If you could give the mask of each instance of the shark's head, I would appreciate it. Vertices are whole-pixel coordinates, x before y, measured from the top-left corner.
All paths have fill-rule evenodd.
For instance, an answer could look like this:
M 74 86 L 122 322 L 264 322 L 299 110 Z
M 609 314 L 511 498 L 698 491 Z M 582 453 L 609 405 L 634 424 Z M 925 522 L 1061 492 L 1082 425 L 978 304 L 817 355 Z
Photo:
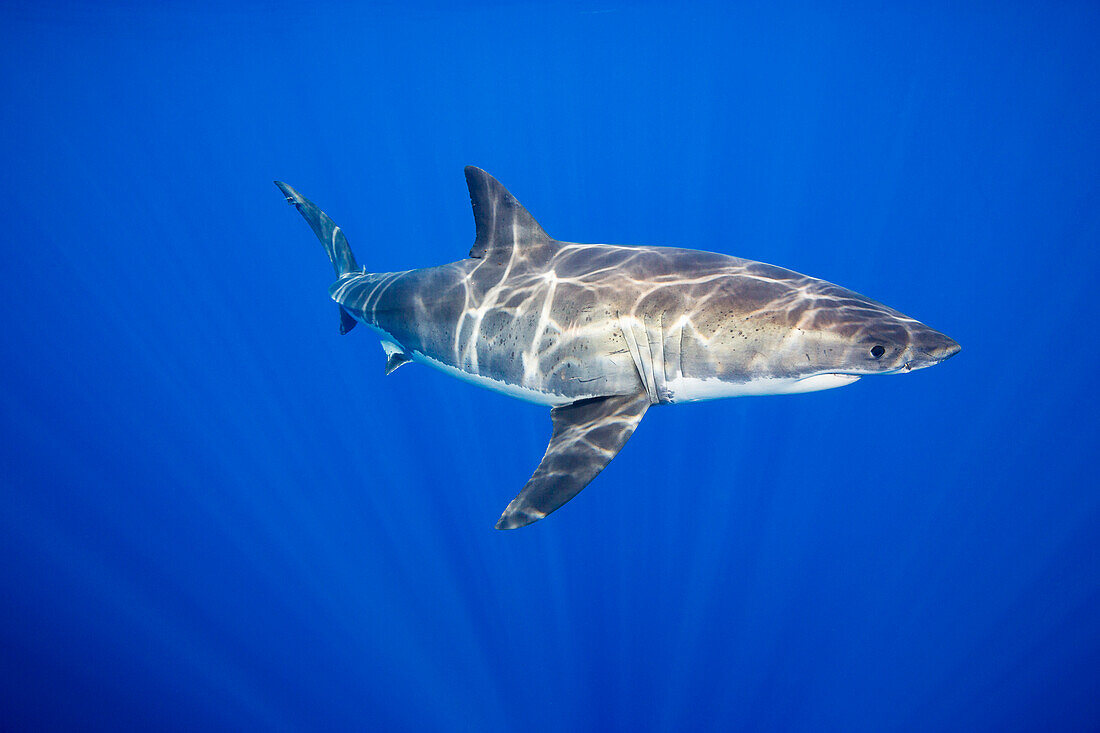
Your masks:
M 763 263 L 739 261 L 733 274 L 725 278 L 700 278 L 698 290 L 690 295 L 690 338 L 680 339 L 671 352 L 682 372 L 669 387 L 672 401 L 689 401 L 739 395 L 795 393 L 841 387 L 867 375 L 903 373 L 937 364 L 962 350 L 953 339 L 892 308 L 834 284 Z M 669 359 L 670 348 L 665 346 L 664 359 Z
M 801 358 L 803 363 L 792 369 L 802 379 L 831 375 L 855 378 L 866 375 L 902 373 L 935 365 L 958 353 L 962 347 L 951 338 L 889 307 L 846 289 L 824 282 L 806 293 L 807 308 L 801 315 L 794 339 L 794 362 Z

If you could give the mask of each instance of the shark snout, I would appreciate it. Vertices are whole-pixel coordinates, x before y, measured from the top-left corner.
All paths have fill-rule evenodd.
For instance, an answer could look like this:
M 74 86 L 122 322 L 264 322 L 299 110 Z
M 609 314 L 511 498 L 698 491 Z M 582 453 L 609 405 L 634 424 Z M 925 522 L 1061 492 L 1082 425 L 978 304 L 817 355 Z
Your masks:
M 960 352 L 962 348 L 961 345 L 952 339 L 948 338 L 948 344 L 944 347 L 940 353 L 940 359 L 941 361 L 951 357 Z
M 919 352 L 937 361 L 942 361 L 960 352 L 962 347 L 958 342 L 945 335 L 937 333 L 937 338 L 932 344 L 923 344 L 917 347 Z
M 920 368 L 937 364 L 960 352 L 962 347 L 958 342 L 942 333 L 927 328 L 911 335 L 912 342 L 910 351 L 911 357 L 906 364 L 907 369 Z

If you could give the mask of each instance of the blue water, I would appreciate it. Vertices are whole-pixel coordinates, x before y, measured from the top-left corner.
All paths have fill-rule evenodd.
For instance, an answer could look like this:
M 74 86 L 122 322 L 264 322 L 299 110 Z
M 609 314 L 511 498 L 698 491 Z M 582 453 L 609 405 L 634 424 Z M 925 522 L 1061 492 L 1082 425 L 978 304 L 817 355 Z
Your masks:
M 6 3 L 0 11 L 0 192 L 4 203 L 0 455 L 0 727 L 448 731 L 829 730 L 1096 730 L 1100 725 L 1100 487 L 1097 478 L 1097 279 L 1100 268 L 1100 12 L 1094 3 L 634 5 L 591 2 L 450 6 L 340 3 Z M 361 263 L 380 271 L 460 260 L 474 238 L 462 166 L 490 170 L 561 240 L 684 245 L 771 262 L 852 287 L 957 338 L 964 352 L 936 368 L 809 395 L 736 399 L 653 410 L 605 474 L 554 516 L 522 531 L 496 532 L 491 525 L 539 461 L 551 426 L 546 411 L 412 365 L 384 378 L 378 341 L 360 328 L 343 338 L 327 291 L 332 271 L 313 235 L 270 182 L 279 177 L 317 202 L 344 227 Z

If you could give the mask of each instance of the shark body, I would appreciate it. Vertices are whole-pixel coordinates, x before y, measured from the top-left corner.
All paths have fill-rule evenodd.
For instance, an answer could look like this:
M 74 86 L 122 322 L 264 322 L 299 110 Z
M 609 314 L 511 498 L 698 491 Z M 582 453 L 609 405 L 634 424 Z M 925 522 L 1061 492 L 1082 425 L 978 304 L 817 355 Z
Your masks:
M 340 308 L 342 334 L 361 322 L 379 334 L 386 356 L 386 374 L 408 362 L 421 362 L 478 385 L 552 408 L 553 434 L 541 464 L 495 525 L 498 529 L 519 528 L 546 516 L 581 491 L 621 449 L 651 405 L 744 395 L 805 392 L 847 385 L 865 375 L 903 372 L 936 364 L 961 350 L 954 340 L 897 311 L 837 285 L 771 265 L 711 252 L 665 247 L 568 243 L 554 240 L 497 180 L 477 167 L 467 167 L 466 176 L 475 218 L 476 238 L 468 258 L 440 266 L 390 273 L 368 273 L 359 266 L 341 230 L 327 215 L 285 183 L 275 183 L 309 223 L 325 247 L 338 277 L 329 292 Z

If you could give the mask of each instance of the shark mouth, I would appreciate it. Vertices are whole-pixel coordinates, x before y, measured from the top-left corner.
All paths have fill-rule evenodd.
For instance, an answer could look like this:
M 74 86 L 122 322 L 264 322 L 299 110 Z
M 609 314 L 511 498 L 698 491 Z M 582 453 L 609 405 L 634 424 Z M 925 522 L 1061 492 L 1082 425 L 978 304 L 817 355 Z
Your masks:
M 785 393 L 800 393 L 824 390 L 848 385 L 858 380 L 863 375 L 842 373 L 825 373 L 799 379 L 791 384 Z
M 731 382 L 713 378 L 701 379 L 681 376 L 666 383 L 666 400 L 670 402 L 690 402 L 728 397 L 803 393 L 835 388 L 850 384 L 858 380 L 861 375 L 836 373 L 825 373 L 802 378 L 763 378 L 745 382 Z

